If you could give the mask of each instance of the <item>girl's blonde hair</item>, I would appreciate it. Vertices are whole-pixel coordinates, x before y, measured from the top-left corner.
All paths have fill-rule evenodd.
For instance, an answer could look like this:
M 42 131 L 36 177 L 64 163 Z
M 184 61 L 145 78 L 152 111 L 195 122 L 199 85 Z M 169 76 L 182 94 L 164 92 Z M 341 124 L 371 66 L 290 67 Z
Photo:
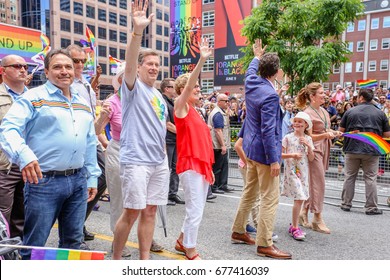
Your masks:
M 319 88 L 322 88 L 322 85 L 320 83 L 316 82 L 313 82 L 311 83 L 300 90 L 296 98 L 296 102 L 295 103 L 298 108 L 302 110 L 306 108 L 307 105 L 310 101 L 310 96 L 315 96 Z

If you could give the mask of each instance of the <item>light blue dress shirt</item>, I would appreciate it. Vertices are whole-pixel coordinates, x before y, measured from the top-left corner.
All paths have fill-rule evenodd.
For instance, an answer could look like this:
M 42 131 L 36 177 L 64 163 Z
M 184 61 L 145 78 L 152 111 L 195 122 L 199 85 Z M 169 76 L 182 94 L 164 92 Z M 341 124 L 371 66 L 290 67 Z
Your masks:
M 86 167 L 89 187 L 97 188 L 97 179 L 101 173 L 97 163 L 97 155 L 96 151 L 97 139 L 94 128 L 93 119 L 90 108 L 83 98 L 81 98 L 71 86 L 71 102 L 64 96 L 61 90 L 48 81 L 43 85 L 27 91 L 22 97 L 15 101 L 5 116 L 0 127 L 0 145 L 10 161 L 18 165 L 21 170 L 32 161 L 38 160 L 42 172 L 53 171 L 61 171 Z

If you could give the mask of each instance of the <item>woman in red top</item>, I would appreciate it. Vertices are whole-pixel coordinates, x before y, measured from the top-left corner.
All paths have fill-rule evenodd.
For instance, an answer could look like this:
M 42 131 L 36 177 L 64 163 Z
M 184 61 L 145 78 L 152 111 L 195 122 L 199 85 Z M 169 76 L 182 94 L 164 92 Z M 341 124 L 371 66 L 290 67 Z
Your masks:
M 180 235 L 176 242 L 175 249 L 180 252 L 184 253 L 189 260 L 199 260 L 200 258 L 196 250 L 196 244 L 198 232 L 207 196 L 209 184 L 213 184 L 214 180 L 214 176 L 212 170 L 212 165 L 214 161 L 213 149 L 210 131 L 207 125 L 194 108 L 200 97 L 200 88 L 198 82 L 198 77 L 203 66 L 208 57 L 212 54 L 212 50 L 209 46 L 207 39 L 203 39 L 200 45 L 200 58 L 196 66 L 191 74 L 183 74 L 176 79 L 175 86 L 175 90 L 179 96 L 176 101 L 174 107 L 174 115 L 177 134 L 177 160 L 176 171 L 183 186 L 185 200 L 186 214 Z

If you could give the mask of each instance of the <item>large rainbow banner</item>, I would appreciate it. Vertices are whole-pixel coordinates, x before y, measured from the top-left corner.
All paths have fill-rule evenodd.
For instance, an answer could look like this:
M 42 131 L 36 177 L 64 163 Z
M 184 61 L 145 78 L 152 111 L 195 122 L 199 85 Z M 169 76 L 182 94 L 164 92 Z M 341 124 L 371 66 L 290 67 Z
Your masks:
M 191 72 L 194 68 L 200 56 L 199 53 L 199 42 L 201 41 L 202 15 L 202 0 L 193 0 L 189 1 L 177 0 L 171 0 L 170 5 L 170 22 L 171 20 L 170 37 L 171 77 L 175 78 L 184 73 Z
M 0 59 L 8 55 L 13 54 L 18 55 L 24 58 L 28 64 L 37 64 L 31 58 L 38 53 L 42 51 L 41 32 L 40 30 L 31 29 L 10 25 L 0 23 Z
M 246 16 L 250 15 L 253 1 L 243 0 L 215 0 L 215 45 L 214 64 L 214 86 L 239 85 L 243 85 L 244 81 L 245 69 L 243 68 L 243 64 L 236 61 L 244 55 L 239 49 L 247 45 L 245 37 L 241 36 L 241 29 L 243 25 L 242 21 Z

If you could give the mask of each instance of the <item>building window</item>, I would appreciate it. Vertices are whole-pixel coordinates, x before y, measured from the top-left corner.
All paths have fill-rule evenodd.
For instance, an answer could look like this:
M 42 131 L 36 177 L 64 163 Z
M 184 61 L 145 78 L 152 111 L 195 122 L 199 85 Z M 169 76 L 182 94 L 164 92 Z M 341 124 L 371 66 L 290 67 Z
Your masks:
M 72 31 L 76 34 L 84 34 L 84 32 L 83 23 L 75 21 L 74 22 L 74 31 Z
M 70 12 L 70 1 L 68 0 L 61 0 L 60 3 L 60 10 L 66 12 Z
M 71 46 L 71 40 L 69 39 L 61 38 L 61 48 L 67 48 L 70 44 Z
M 357 44 L 357 52 L 361 52 L 364 51 L 364 41 L 358 41 Z
M 380 80 L 379 82 L 379 86 L 386 89 L 388 86 L 387 87 L 388 84 L 386 80 Z
M 379 27 L 379 18 L 373 18 L 371 21 L 371 29 L 378 29 Z
M 121 9 L 126 9 L 127 11 L 127 0 L 120 0 L 119 3 L 119 5 Z
M 335 90 L 337 86 L 338 84 L 339 86 L 340 82 L 333 82 L 332 85 L 332 90 Z
M 74 8 L 74 14 L 79 15 L 83 15 L 83 5 L 82 3 L 74 2 L 73 6 Z
M 162 41 L 158 40 L 156 40 L 156 49 L 158 50 L 162 50 Z
M 64 31 L 71 32 L 71 29 L 70 20 L 65 19 L 61 18 L 60 22 L 61 26 L 60 29 L 61 27 L 61 31 Z
M 87 5 L 86 8 L 86 16 L 90 18 L 93 18 L 94 20 L 95 16 L 95 7 L 94 7 Z
M 363 72 L 363 62 L 356 62 L 356 72 Z
M 109 4 L 116 7 L 117 5 L 117 0 L 109 0 Z
M 209 93 L 213 92 L 214 88 L 214 80 L 212 79 L 202 79 L 201 82 L 201 89 L 202 93 Z
M 169 66 L 169 58 L 168 57 L 164 57 L 164 66 Z
M 160 9 L 156 9 L 156 18 L 160 20 L 162 20 L 163 16 L 163 14 L 161 10 Z
M 82 45 L 81 42 L 79 40 L 75 39 L 73 43 L 76 45 L 81 46 L 79 47 L 83 47 L 83 43 Z
M 390 28 L 390 16 L 386 16 L 388 17 L 384 17 L 383 20 L 383 28 Z
M 323 83 L 323 86 L 324 90 L 329 90 L 329 83 Z
M 106 46 L 98 45 L 98 55 L 101 57 L 107 57 L 107 48 Z
M 216 1 L 214 0 L 203 0 L 203 4 L 208 4 L 213 3 Z
M 117 48 L 111 47 L 109 49 L 109 54 L 114 57 L 116 58 L 117 56 Z
M 120 23 L 118 23 L 122 26 L 127 26 L 127 16 L 125 15 L 121 15 L 119 16 L 120 18 Z
M 97 2 L 106 3 L 106 0 L 97 0 L 99 1 Z
M 203 72 L 209 72 L 214 71 L 214 57 L 209 57 L 211 58 L 208 58 L 203 66 L 202 71 Z
M 353 32 L 354 30 L 354 23 L 353 22 L 349 22 L 347 26 L 347 32 Z
M 354 42 L 348 42 L 348 50 L 351 52 L 353 52 L 353 48 Z
M 0 17 L 2 20 L 6 20 L 6 14 L 5 13 L 1 13 L 0 16 Z
M 119 55 L 120 53 L 119 58 L 121 60 L 125 60 L 125 56 L 126 50 L 122 49 L 120 49 Z
M 99 63 L 99 65 L 100 65 L 102 69 L 102 73 L 103 75 L 107 75 L 107 65 L 104 63 Z
M 214 26 L 215 14 L 215 12 L 213 11 L 202 12 L 202 17 L 203 27 L 212 26 Z
M 168 27 L 164 27 L 164 36 L 168 37 L 169 35 L 169 28 Z
M 207 38 L 209 42 L 209 46 L 211 47 L 214 47 L 214 34 L 212 33 L 208 34 L 203 34 L 202 36 L 203 38 Z
M 98 38 L 102 39 L 106 39 L 107 38 L 106 33 L 106 28 L 100 27 L 98 27 Z
M 167 52 L 169 51 L 169 43 L 168 42 L 164 42 L 164 51 Z
M 109 12 L 109 23 L 116 24 L 117 24 L 117 14 L 113 12 Z
M 334 65 L 333 68 L 333 74 L 337 74 L 340 73 L 340 66 L 338 66 Z
M 164 21 L 169 22 L 169 14 L 165 13 L 164 14 Z
M 370 40 L 370 50 L 377 50 L 378 46 L 378 40 L 376 39 L 374 40 Z
M 366 28 L 366 20 L 359 20 L 358 23 L 358 31 L 364 31 Z
M 106 10 L 100 9 L 98 9 L 98 19 L 102 21 L 106 21 Z
M 115 30 L 109 30 L 109 39 L 110 41 L 114 41 L 117 42 L 117 31 Z
M 375 71 L 376 71 L 376 61 L 369 61 L 369 67 L 368 71 L 372 71 L 370 72 Z
M 389 60 L 385 59 L 387 60 L 381 60 L 380 67 L 380 71 L 387 71 L 389 66 Z
M 346 63 L 345 64 L 345 71 L 343 72 L 348 73 L 352 73 L 352 62 L 348 62 Z
M 383 38 L 382 41 L 382 49 L 389 49 L 390 47 L 390 38 Z
M 158 35 L 162 35 L 162 26 L 160 25 L 156 25 L 156 34 Z
M 120 43 L 122 43 L 126 44 L 127 42 L 127 33 L 123 32 L 120 32 Z

